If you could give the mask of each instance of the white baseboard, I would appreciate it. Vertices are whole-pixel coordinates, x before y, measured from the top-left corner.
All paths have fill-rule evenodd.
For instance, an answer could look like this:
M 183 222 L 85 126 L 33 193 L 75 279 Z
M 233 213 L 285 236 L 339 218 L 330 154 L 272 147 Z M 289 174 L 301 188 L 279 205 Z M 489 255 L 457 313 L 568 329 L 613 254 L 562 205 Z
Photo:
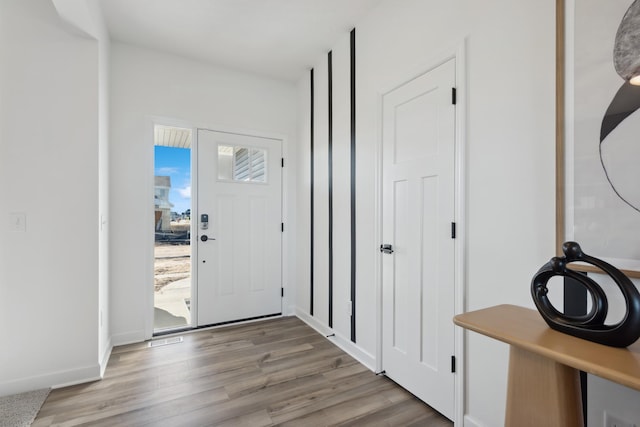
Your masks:
M 312 316 L 296 308 L 295 312 L 295 316 L 299 318 L 319 333 L 325 336 L 333 334 L 332 330 Z
M 357 360 L 369 369 L 374 372 L 376 371 L 376 360 L 374 356 L 365 351 L 354 343 L 348 338 L 341 335 L 336 332 L 333 338 L 333 342 L 344 351 Z
M 365 351 L 345 337 L 337 333 L 307 313 L 300 310 L 296 309 L 295 315 L 325 337 L 333 342 L 333 343 L 375 373 L 375 357 Z
M 477 420 L 468 415 L 464 415 L 464 422 L 463 427 L 484 427 L 484 425 L 482 424 Z
M 15 394 L 38 389 L 49 388 L 59 388 L 100 379 L 100 366 L 97 364 L 80 368 L 54 372 L 41 375 L 18 379 L 0 383 L 0 396 Z
M 118 346 L 130 344 L 137 343 L 145 341 L 145 334 L 143 330 L 134 331 L 111 335 L 111 346 Z
M 108 362 L 110 358 L 113 347 L 112 342 L 110 337 L 107 342 L 106 348 L 100 360 L 100 378 L 103 378 Z

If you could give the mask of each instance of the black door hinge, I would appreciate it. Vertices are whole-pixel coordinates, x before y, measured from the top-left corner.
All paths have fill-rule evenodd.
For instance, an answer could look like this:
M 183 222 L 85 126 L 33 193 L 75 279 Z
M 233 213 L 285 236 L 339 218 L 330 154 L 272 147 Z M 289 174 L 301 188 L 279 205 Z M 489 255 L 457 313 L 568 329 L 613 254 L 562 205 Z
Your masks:
M 455 356 L 452 355 L 451 358 L 451 372 L 454 373 L 456 372 L 456 360 Z
M 454 239 L 456 238 L 456 224 L 457 223 L 453 222 L 451 224 L 451 238 Z
M 284 232 L 284 224 L 282 221 L 281 226 L 281 232 Z
M 281 158 L 281 167 L 284 167 L 284 158 Z
M 452 89 L 452 104 L 455 105 L 457 104 L 457 91 L 455 87 L 453 88 Z
M 284 289 L 285 288 L 281 287 L 281 297 L 284 297 Z

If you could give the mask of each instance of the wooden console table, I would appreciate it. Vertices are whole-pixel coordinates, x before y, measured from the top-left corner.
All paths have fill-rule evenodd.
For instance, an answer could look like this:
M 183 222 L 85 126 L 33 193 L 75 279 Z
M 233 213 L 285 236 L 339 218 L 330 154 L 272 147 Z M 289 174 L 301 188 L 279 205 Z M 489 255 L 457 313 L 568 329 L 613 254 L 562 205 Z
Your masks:
M 510 345 L 510 353 L 505 427 L 545 426 L 550 427 L 583 427 L 583 420 L 579 378 L 579 370 L 587 372 L 640 391 L 640 340 L 626 348 L 608 347 L 562 333 L 551 329 L 536 310 L 510 305 L 501 305 L 454 316 L 454 324 L 504 342 Z

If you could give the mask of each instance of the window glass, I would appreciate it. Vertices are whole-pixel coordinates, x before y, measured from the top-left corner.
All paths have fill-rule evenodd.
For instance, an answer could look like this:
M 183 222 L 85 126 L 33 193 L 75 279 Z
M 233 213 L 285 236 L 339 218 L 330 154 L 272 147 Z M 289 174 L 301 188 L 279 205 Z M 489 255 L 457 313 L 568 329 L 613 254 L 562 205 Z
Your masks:
M 266 183 L 266 150 L 259 148 L 218 145 L 218 179 L 228 181 Z

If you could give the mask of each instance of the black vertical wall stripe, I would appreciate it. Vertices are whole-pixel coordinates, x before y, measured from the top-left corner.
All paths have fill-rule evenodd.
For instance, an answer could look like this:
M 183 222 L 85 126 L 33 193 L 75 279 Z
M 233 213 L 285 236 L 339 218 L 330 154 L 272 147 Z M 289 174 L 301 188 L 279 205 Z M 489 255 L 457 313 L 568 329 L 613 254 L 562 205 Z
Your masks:
M 314 71 L 312 68 L 310 71 L 310 315 L 314 316 Z
M 569 277 L 564 277 L 563 295 L 564 299 L 564 314 L 571 316 L 582 316 L 587 314 L 588 297 L 586 288 L 577 281 Z M 580 371 L 581 394 L 583 406 L 583 416 L 586 421 L 587 418 L 587 377 L 585 371 Z M 580 273 L 586 275 L 588 273 Z
M 351 228 L 351 275 L 350 279 L 351 285 L 351 341 L 356 343 L 356 63 L 355 59 L 356 49 L 355 40 L 356 33 L 355 27 L 350 34 L 350 128 L 350 186 Z
M 330 50 L 328 53 L 328 252 L 328 289 L 329 293 L 328 308 L 328 324 L 331 329 L 333 326 L 333 161 L 332 150 L 333 128 L 333 114 L 332 67 L 332 53 Z

